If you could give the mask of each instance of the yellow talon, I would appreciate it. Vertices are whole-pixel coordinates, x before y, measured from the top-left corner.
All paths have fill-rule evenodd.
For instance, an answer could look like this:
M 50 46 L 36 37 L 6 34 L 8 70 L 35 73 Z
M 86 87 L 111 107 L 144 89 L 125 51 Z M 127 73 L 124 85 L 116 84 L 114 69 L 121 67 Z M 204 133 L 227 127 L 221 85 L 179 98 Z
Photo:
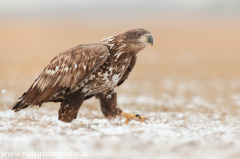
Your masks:
M 139 115 L 138 114 L 136 115 L 129 113 L 122 112 L 120 115 L 126 118 L 125 122 L 124 123 L 124 124 L 128 124 L 130 120 L 131 122 L 132 118 L 133 120 L 140 121 L 142 124 L 142 122 L 146 122 L 146 119 L 148 118 L 142 117 Z

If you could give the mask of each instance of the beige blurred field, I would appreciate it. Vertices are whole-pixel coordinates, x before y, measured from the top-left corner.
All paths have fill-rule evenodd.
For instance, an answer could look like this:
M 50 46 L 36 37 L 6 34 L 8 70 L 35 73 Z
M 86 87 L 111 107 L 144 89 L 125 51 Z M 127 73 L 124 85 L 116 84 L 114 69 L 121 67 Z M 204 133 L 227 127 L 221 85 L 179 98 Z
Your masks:
M 117 20 L 109 22 L 108 20 L 97 21 L 98 26 L 93 22 L 88 21 L 36 22 L 38 21 L 14 22 L 6 21 L 0 25 L 0 90 L 7 90 L 0 95 L 0 103 L 1 115 L 0 119 L 1 133 L 6 136 L 18 139 L 18 135 L 26 136 L 35 132 L 48 137 L 53 137 L 50 141 L 32 136 L 29 142 L 22 142 L 30 150 L 40 150 L 47 146 L 51 149 L 58 151 L 63 147 L 55 148 L 54 143 L 58 143 L 59 139 L 54 136 L 67 137 L 63 139 L 63 143 L 67 145 L 65 149 L 77 148 L 78 141 L 86 144 L 81 144 L 81 148 L 86 149 L 89 153 L 94 158 L 98 156 L 112 158 L 116 152 L 120 155 L 115 158 L 125 158 L 124 153 L 130 157 L 145 158 L 147 153 L 152 159 L 161 156 L 165 158 L 229 158 L 236 159 L 240 157 L 240 133 L 239 129 L 240 121 L 240 22 L 232 20 L 198 20 L 200 19 L 176 19 L 169 21 L 157 21 L 149 18 L 146 22 Z M 57 122 L 57 112 L 60 104 L 44 104 L 42 108 L 32 108 L 14 115 L 9 109 L 17 99 L 33 82 L 53 57 L 65 50 L 80 44 L 96 41 L 131 29 L 141 27 L 150 31 L 154 39 L 153 47 L 148 46 L 138 54 L 138 61 L 128 80 L 118 89 L 119 101 L 119 106 L 124 110 L 149 117 L 149 124 L 145 125 L 134 122 L 126 126 L 122 125 L 122 121 L 117 120 L 110 122 L 106 121 L 100 111 L 98 103 L 94 98 L 85 102 L 80 110 L 79 117 L 76 121 L 69 125 Z M 16 144 L 14 140 L 10 140 L 9 146 Z M 108 153 L 105 149 L 110 149 L 113 153 Z M 42 146 L 35 146 L 38 141 Z M 96 140 L 91 141 L 88 136 Z M 70 140 L 70 136 L 76 140 Z M 132 143 L 122 142 L 126 140 Z M 18 150 L 14 148 L 9 150 Z
M 62 51 L 80 44 L 99 40 L 109 36 L 121 33 L 133 28 L 144 28 L 149 30 L 154 37 L 154 47 L 149 46 L 138 55 L 139 59 L 138 64 L 134 71 L 134 76 L 140 78 L 148 72 L 148 76 L 156 76 L 158 77 L 171 75 L 203 77 L 207 78 L 216 77 L 238 77 L 240 49 L 239 43 L 240 37 L 240 22 L 221 20 L 212 22 L 204 20 L 200 21 L 189 19 L 184 20 L 173 20 L 169 22 L 166 21 L 158 23 L 150 20 L 145 23 L 129 22 L 129 25 L 125 25 L 126 21 L 121 21 L 109 23 L 107 20 L 96 24 L 88 22 L 83 23 L 72 21 L 67 21 L 66 23 L 40 22 L 33 21 L 21 22 L 4 22 L 0 27 L 0 36 L 1 48 L 0 52 L 1 60 L 0 64 L 1 68 L 0 77 L 11 77 L 14 71 L 18 70 L 24 75 L 40 72 L 48 63 L 52 58 Z M 138 73 L 143 71 L 142 75 Z

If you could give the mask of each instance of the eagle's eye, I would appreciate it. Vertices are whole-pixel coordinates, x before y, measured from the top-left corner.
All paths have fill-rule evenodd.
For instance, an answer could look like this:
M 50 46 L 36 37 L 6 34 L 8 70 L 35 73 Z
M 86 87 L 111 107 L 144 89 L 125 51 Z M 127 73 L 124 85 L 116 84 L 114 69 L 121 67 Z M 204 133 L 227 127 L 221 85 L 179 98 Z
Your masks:
M 137 33 L 136 36 L 139 37 L 142 35 L 139 33 Z

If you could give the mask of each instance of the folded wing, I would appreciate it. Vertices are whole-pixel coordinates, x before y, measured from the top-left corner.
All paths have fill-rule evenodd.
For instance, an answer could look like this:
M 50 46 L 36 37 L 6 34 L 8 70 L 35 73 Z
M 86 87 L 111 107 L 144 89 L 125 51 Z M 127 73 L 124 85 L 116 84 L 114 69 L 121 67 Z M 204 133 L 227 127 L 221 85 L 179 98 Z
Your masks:
M 30 105 L 39 105 L 44 102 L 46 102 L 56 93 L 64 88 L 68 88 L 72 89 L 80 85 L 87 77 L 104 63 L 107 59 L 109 55 L 109 51 L 107 47 L 103 45 L 97 44 L 89 44 L 87 45 L 80 45 L 74 48 L 68 50 L 56 56 L 49 64 L 39 76 L 31 86 L 28 91 L 23 94 L 18 102 L 14 105 L 13 110 L 17 111 L 24 108 L 28 107 Z

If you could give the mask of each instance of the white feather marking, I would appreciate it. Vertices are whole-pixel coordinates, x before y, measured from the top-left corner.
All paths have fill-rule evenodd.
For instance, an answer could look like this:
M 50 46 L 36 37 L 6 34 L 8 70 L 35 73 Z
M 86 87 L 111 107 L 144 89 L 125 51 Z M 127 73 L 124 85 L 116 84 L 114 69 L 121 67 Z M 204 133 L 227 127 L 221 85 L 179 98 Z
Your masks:
M 110 66 L 109 70 L 111 73 L 109 74 L 113 74 L 112 73 L 113 68 L 111 67 Z
M 40 76 L 34 84 L 33 84 L 32 88 L 34 88 L 40 79 L 41 78 Z
M 54 74 L 56 72 L 53 70 L 48 70 L 48 72 L 46 72 L 50 75 Z
M 84 64 L 84 70 L 86 70 L 86 66 Z
M 75 68 L 76 70 L 78 66 L 75 62 Z
M 112 49 L 114 45 L 115 44 L 107 44 L 111 47 L 109 48 Z
M 52 96 L 55 98 L 60 94 L 58 93 L 56 93 Z
M 117 53 L 117 60 L 120 56 L 120 55 L 124 53 L 124 51 L 120 51 L 122 52 Z
M 89 80 L 93 80 L 95 77 L 95 75 L 90 75 Z
M 83 84 L 79 87 L 83 87 L 84 86 L 84 82 Z
M 103 77 L 107 78 L 109 75 L 108 71 L 107 73 L 106 71 L 103 75 Z
M 57 73 L 53 70 L 52 70 L 51 75 Z
M 78 72 L 74 78 L 75 79 L 74 82 L 75 84 L 79 78 L 80 72 Z
M 53 85 L 54 86 L 58 83 L 61 78 L 61 76 L 57 76 L 59 77 L 57 79 Z
M 44 80 L 40 87 L 40 90 L 43 91 L 47 83 L 46 80 Z
M 81 91 L 85 93 L 90 89 L 85 88 Z
M 115 75 L 112 77 L 112 81 L 113 83 L 117 83 L 119 78 L 119 75 Z
M 67 72 L 69 68 L 67 67 L 63 70 Z
M 58 71 L 59 67 L 60 66 L 56 66 L 55 71 L 56 73 Z
M 110 94 L 105 98 L 110 99 L 111 98 L 111 94 Z

